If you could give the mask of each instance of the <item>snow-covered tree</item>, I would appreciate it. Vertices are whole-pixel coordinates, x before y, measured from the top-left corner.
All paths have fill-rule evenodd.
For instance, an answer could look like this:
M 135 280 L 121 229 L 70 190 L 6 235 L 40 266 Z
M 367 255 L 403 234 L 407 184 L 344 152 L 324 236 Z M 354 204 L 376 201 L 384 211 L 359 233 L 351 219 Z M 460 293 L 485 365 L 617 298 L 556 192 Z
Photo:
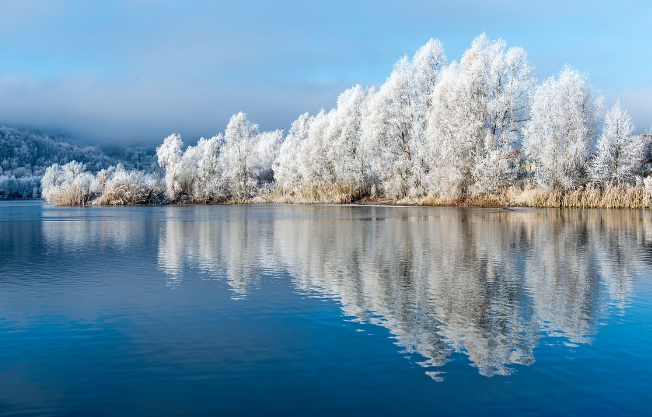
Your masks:
M 371 168 L 378 178 L 382 189 L 389 196 L 403 197 L 407 195 L 412 184 L 412 165 L 413 161 L 410 143 L 410 136 L 412 121 L 409 94 L 409 88 L 410 68 L 408 59 L 405 57 L 396 63 L 390 76 L 377 92 L 372 92 L 369 98 L 367 114 L 363 121 L 363 130 L 365 151 L 368 155 Z
M 361 146 L 361 127 L 366 103 L 367 93 L 359 84 L 339 94 L 337 105 L 331 115 L 330 124 L 326 133 L 328 145 L 326 155 L 333 169 L 334 182 L 339 185 L 353 187 L 359 192 L 363 191 L 367 171 L 364 152 Z
M 597 137 L 597 123 L 603 100 L 602 96 L 594 90 L 587 76 L 566 66 L 558 76 L 551 77 L 535 89 L 531 102 L 531 117 L 525 128 L 523 146 L 527 157 L 536 164 L 535 177 L 538 184 L 544 188 L 568 190 L 577 186 L 585 169 L 590 150 Z
M 8 199 L 19 198 L 24 199 L 35 198 L 33 199 L 39 198 L 39 194 L 41 178 L 37 176 L 23 176 L 17 177 L 13 175 L 2 175 L 0 172 L 0 199 Z
M 412 60 L 411 97 L 413 117 L 412 135 L 414 188 L 420 193 L 429 191 L 432 185 L 428 182 L 429 174 L 433 166 L 433 154 L 428 137 L 428 126 L 430 114 L 433 108 L 437 104 L 434 99 L 433 94 L 441 75 L 441 71 L 445 69 L 447 61 L 443 45 L 439 40 L 431 39 L 416 52 Z
M 457 196 L 495 191 L 512 180 L 504 156 L 520 138 L 522 126 L 528 115 L 528 93 L 535 81 L 532 68 L 523 49 L 519 48 L 507 48 L 504 40 L 492 41 L 484 34 L 475 39 L 458 64 L 454 62 L 443 71 L 433 93 L 433 104 L 429 122 L 430 147 L 434 161 L 430 182 L 435 192 Z
M 225 197 L 225 185 L 222 180 L 222 166 L 220 160 L 220 151 L 224 136 L 220 134 L 208 139 L 201 137 L 196 146 L 188 146 L 175 166 L 175 175 L 174 182 L 177 195 L 193 201 L 212 201 L 221 199 Z
M 426 118 L 431 106 L 435 105 L 430 98 L 431 92 L 436 85 L 440 70 L 447 61 L 440 42 L 432 39 L 416 53 L 411 62 L 406 56 L 396 63 L 391 74 L 377 92 L 371 92 L 368 102 L 367 114 L 363 121 L 362 130 L 364 147 L 369 156 L 369 161 L 372 169 L 379 179 L 383 190 L 389 195 L 400 197 L 411 194 L 423 194 L 423 176 L 427 170 L 425 158 L 425 134 Z
M 172 134 L 164 139 L 163 144 L 159 147 L 156 150 L 159 165 L 165 169 L 166 189 L 166 195 L 168 199 L 174 201 L 181 190 L 179 182 L 179 171 L 182 154 L 181 149 L 183 145 L 180 134 Z
M 311 117 L 307 141 L 303 144 L 302 153 L 304 156 L 302 169 L 304 180 L 304 185 L 319 186 L 329 185 L 335 183 L 335 170 L 334 161 L 328 157 L 329 152 L 332 146 L 327 135 L 333 118 L 333 111 L 327 112 L 322 109 L 319 113 Z
M 302 184 L 304 180 L 302 165 L 304 156 L 302 150 L 308 139 L 308 135 L 310 128 L 311 119 L 308 113 L 303 113 L 292 124 L 284 141 L 280 147 L 278 156 L 273 166 L 274 175 L 277 185 L 287 192 L 298 189 Z
M 18 178 L 33 176 L 41 177 L 44 173 L 45 169 L 55 163 L 63 165 L 71 161 L 77 161 L 85 164 L 88 170 L 95 172 L 116 163 L 113 159 L 105 154 L 103 150 L 97 147 L 70 142 L 68 138 L 58 135 L 50 135 L 29 131 L 20 130 L 0 125 L 0 173 Z
M 258 136 L 256 143 L 256 148 L 254 153 L 255 159 L 254 163 L 258 178 L 259 186 L 270 186 L 274 181 L 274 175 L 273 166 L 279 154 L 280 148 L 283 142 L 284 137 L 283 130 L 273 130 L 275 131 L 261 132 Z
M 198 168 L 201 156 L 201 153 L 197 146 L 188 146 L 184 152 L 182 152 L 181 157 L 175 168 L 175 184 L 177 187 L 177 197 L 192 199 L 195 189 L 199 182 Z
M 223 169 L 222 177 L 229 191 L 229 195 L 237 200 L 244 200 L 253 196 L 257 186 L 257 175 L 254 155 L 258 130 L 258 125 L 250 122 L 244 113 L 241 112 L 232 116 L 227 126 L 224 137 L 224 143 L 220 157 L 221 165 Z
M 591 163 L 589 169 L 591 178 L 596 182 L 607 185 L 620 184 L 630 182 L 641 167 L 644 155 L 644 144 L 641 138 L 632 134 L 634 130 L 634 126 L 628 112 L 621 108 L 619 100 L 606 114 L 602 134 L 598 141 L 597 154 Z
M 220 161 L 220 152 L 223 141 L 223 136 L 221 133 L 208 139 L 204 138 L 200 139 L 196 146 L 198 155 L 196 173 L 197 177 L 193 189 L 193 199 L 200 201 L 213 201 L 223 199 L 225 195 L 221 180 L 222 168 Z

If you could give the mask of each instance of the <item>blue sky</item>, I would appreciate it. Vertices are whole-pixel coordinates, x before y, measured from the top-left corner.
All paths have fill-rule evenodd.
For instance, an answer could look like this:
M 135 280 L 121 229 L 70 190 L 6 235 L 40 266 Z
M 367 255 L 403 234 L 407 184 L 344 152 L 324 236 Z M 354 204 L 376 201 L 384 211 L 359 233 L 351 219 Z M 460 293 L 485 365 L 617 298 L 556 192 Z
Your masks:
M 61 131 L 90 142 L 156 143 L 172 132 L 181 133 L 188 142 L 222 131 L 232 114 L 242 110 L 263 129 L 287 128 L 301 112 L 332 108 L 340 91 L 355 84 L 380 85 L 388 75 L 394 62 L 404 55 L 411 55 L 431 37 L 442 40 L 449 60 L 459 59 L 474 37 L 485 31 L 491 39 L 504 38 L 510 46 L 523 46 L 535 67 L 539 82 L 560 71 L 565 63 L 588 74 L 595 85 L 605 96 L 607 108 L 619 97 L 641 132 L 652 127 L 652 1 L 500 1 L 358 1 L 354 0 L 306 1 L 240 1 L 144 0 L 138 1 L 4 0 L 0 1 L 0 123 Z

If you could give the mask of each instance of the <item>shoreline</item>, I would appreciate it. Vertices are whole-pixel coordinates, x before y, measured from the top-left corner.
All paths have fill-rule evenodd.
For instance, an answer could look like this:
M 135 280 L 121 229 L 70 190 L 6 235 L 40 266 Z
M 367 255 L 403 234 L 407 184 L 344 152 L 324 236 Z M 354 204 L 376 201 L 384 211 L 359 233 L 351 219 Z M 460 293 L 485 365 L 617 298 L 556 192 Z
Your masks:
M 588 188 L 563 192 L 557 191 L 547 191 L 537 188 L 523 190 L 507 189 L 495 195 L 479 196 L 462 199 L 458 198 L 448 198 L 433 196 L 396 198 L 374 197 L 354 198 L 350 195 L 339 195 L 335 198 L 331 195 L 313 194 L 308 198 L 304 195 L 277 194 L 271 193 L 244 200 L 206 201 L 194 201 L 190 199 L 182 199 L 175 201 L 167 201 L 162 198 L 153 198 L 148 201 L 133 202 L 128 199 L 105 199 L 101 197 L 75 199 L 76 204 L 57 204 L 57 200 L 48 202 L 60 207 L 81 207 L 94 206 L 98 207 L 152 205 L 191 205 L 282 204 L 315 205 L 388 206 L 476 207 L 499 208 L 503 207 L 605 209 L 652 209 L 652 191 L 645 187 L 615 186 L 604 189 Z

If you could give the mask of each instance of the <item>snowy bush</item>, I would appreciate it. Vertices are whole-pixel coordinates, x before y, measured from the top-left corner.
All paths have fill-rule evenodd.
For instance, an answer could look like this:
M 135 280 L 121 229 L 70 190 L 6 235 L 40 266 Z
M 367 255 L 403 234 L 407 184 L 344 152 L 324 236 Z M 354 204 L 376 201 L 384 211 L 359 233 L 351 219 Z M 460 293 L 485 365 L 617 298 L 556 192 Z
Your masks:
M 97 181 L 101 186 L 101 196 L 92 202 L 93 204 L 100 205 L 122 205 L 149 204 L 161 201 L 160 197 L 164 194 L 164 188 L 160 179 L 150 174 L 134 170 L 126 171 L 122 165 L 118 165 L 117 167 L 98 173 Z
M 42 196 L 47 202 L 51 202 L 57 205 L 67 206 L 84 205 L 95 195 L 100 192 L 100 186 L 94 175 L 86 172 L 85 164 L 73 161 L 61 166 L 56 163 L 46 169 L 45 173 L 41 181 L 42 189 Z

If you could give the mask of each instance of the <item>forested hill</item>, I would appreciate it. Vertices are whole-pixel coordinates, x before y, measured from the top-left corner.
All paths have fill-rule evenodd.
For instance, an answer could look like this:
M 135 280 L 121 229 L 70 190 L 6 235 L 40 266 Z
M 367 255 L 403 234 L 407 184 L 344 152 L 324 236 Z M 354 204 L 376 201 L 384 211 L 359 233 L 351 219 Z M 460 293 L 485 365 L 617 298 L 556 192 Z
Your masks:
M 12 175 L 17 177 L 34 176 L 42 176 L 46 168 L 54 163 L 63 164 L 74 160 L 86 164 L 87 169 L 97 171 L 116 163 L 113 158 L 109 157 L 100 149 L 96 147 L 77 143 L 65 136 L 44 134 L 27 130 L 20 130 L 5 126 L 0 126 L 0 175 Z
M 62 135 L 55 135 L 20 129 L 0 125 L 0 199 L 15 198 L 35 198 L 40 197 L 40 181 L 47 167 L 55 163 L 61 165 L 73 161 L 77 161 L 83 163 L 89 171 L 96 172 L 114 165 L 121 163 L 130 168 L 151 170 L 156 168 L 154 146 L 150 149 L 145 147 L 133 148 L 118 147 L 109 149 L 88 145 Z

